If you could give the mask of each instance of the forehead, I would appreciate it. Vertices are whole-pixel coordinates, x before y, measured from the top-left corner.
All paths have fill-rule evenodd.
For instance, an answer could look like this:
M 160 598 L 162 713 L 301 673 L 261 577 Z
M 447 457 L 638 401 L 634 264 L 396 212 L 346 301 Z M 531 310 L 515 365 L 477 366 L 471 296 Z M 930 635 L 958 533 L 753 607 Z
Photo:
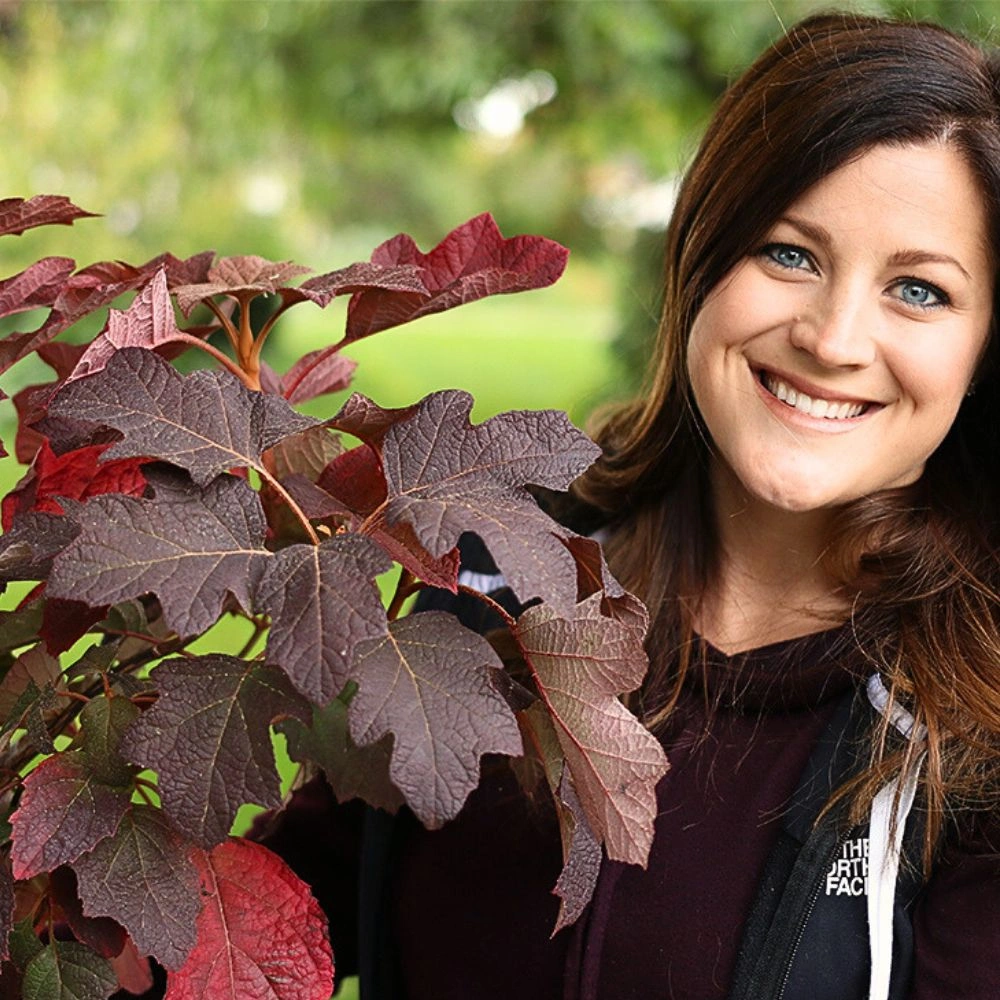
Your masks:
M 918 249 L 960 251 L 976 264 L 992 268 L 993 250 L 990 244 L 987 208 L 979 180 L 963 156 L 954 148 L 941 142 L 910 145 L 877 145 L 825 176 L 792 203 L 783 215 L 792 217 L 802 215 L 839 234 L 900 241 L 899 250 Z

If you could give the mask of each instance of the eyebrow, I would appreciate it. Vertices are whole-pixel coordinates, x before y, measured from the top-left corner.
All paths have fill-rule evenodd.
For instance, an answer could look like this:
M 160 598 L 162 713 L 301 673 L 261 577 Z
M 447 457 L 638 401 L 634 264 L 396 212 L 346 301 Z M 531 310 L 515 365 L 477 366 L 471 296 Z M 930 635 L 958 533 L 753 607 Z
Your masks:
M 949 264 L 957 268 L 970 282 L 974 279 L 956 257 L 946 254 L 915 249 L 897 251 L 890 256 L 889 263 L 894 266 L 913 266 L 930 263 Z M 779 217 L 778 222 L 786 222 L 799 230 L 807 237 L 828 248 L 832 242 L 831 234 L 823 226 L 791 215 Z

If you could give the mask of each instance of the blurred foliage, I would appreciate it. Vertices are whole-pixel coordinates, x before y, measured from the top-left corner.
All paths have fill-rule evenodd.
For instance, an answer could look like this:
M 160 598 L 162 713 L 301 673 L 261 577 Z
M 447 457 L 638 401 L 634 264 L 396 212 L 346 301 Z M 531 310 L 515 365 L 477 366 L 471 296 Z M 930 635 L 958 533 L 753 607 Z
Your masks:
M 46 252 L 71 255 L 83 263 L 109 256 L 138 261 L 167 248 L 180 255 L 204 249 L 296 259 L 318 268 L 342 266 L 394 232 L 408 231 L 427 247 L 465 217 L 490 209 L 505 232 L 541 232 L 568 244 L 576 254 L 625 260 L 634 245 L 640 267 L 620 267 L 623 300 L 637 311 L 623 325 L 648 327 L 655 312 L 655 237 L 635 237 L 660 225 L 667 206 L 650 213 L 646 203 L 665 194 L 655 183 L 681 169 L 720 89 L 786 24 L 826 4 L 808 0 L 136 0 L 128 2 L 0 0 L 0 163 L 6 194 L 63 193 L 107 218 L 66 230 L 33 234 L 4 249 L 3 274 Z M 472 132 L 457 125 L 455 110 L 537 70 L 549 74 L 557 89 L 554 99 L 525 114 L 524 127 L 507 138 Z M 973 0 L 871 0 L 853 5 L 859 10 L 933 17 L 982 37 L 995 30 L 1000 4 Z

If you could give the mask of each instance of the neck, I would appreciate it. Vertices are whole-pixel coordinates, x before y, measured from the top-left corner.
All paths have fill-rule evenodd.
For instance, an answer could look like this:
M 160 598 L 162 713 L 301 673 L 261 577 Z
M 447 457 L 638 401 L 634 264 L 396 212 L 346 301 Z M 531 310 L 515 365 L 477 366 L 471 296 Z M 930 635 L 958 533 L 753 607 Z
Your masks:
M 712 481 L 719 557 L 714 576 L 700 604 L 696 617 L 698 632 L 719 649 L 732 653 L 815 632 L 844 620 L 849 609 L 845 597 L 823 566 L 823 555 L 829 539 L 833 512 L 828 510 L 796 512 L 779 509 L 748 495 L 729 472 L 717 472 Z

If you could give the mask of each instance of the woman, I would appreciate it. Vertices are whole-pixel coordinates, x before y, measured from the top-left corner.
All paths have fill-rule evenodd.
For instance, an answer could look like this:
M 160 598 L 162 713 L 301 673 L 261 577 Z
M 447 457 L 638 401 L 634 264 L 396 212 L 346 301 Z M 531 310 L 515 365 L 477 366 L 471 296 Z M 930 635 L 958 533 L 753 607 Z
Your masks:
M 560 865 L 553 829 L 494 776 L 455 822 L 432 834 L 397 822 L 388 854 L 364 847 L 383 887 L 361 909 L 379 942 L 364 945 L 375 996 L 380 975 L 397 976 L 379 995 L 411 998 L 721 998 L 975 1000 L 1000 997 L 1000 864 L 995 853 L 1000 737 L 1000 485 L 996 453 L 1000 402 L 994 327 L 1000 218 L 1000 61 L 938 27 L 833 15 L 813 18 L 787 32 L 726 93 L 682 186 L 667 242 L 665 305 L 650 392 L 612 415 L 598 435 L 606 457 L 578 487 L 577 500 L 601 521 L 611 568 L 651 608 L 651 674 L 635 706 L 664 742 L 673 766 L 659 789 L 660 813 L 648 869 L 605 863 L 592 904 L 574 928 L 547 940 L 556 908 L 548 893 Z M 270 843 L 294 860 L 298 824 L 291 815 Z M 340 969 L 350 967 L 350 945 L 340 942 Z

